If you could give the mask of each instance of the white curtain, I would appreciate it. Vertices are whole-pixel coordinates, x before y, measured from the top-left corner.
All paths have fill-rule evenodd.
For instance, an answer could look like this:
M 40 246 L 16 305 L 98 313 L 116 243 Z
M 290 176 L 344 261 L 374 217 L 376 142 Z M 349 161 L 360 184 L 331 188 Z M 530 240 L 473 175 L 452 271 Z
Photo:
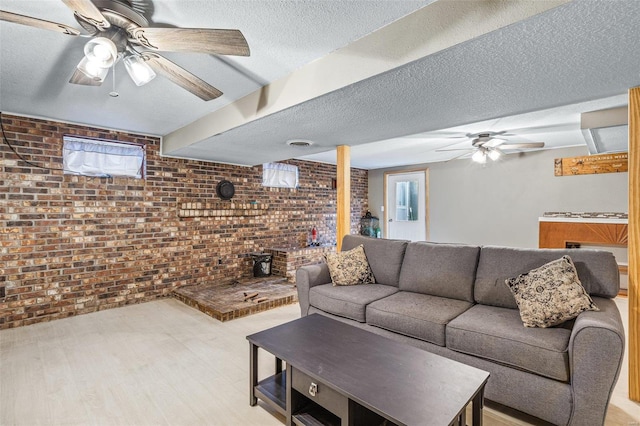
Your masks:
M 298 167 L 293 165 L 278 163 L 263 163 L 263 180 L 262 185 L 268 187 L 294 188 L 298 188 Z
M 142 178 L 145 159 L 144 147 L 132 144 L 85 139 L 68 136 L 63 136 L 63 168 L 65 174 L 108 177 L 113 176 L 120 176 Z

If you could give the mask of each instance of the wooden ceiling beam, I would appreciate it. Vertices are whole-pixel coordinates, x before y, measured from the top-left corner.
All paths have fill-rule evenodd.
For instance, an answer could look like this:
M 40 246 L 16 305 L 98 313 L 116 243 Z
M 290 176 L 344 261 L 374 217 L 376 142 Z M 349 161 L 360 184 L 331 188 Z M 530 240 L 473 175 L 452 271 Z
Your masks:
M 550 0 L 537 2 L 529 0 L 494 1 L 490 0 L 474 1 L 438 0 L 351 43 L 303 66 L 290 74 L 268 84 L 225 106 L 205 115 L 197 120 L 164 136 L 161 149 L 163 155 L 170 155 L 174 152 L 246 124 L 292 107 L 433 54 L 544 12 L 569 2 L 569 0 Z

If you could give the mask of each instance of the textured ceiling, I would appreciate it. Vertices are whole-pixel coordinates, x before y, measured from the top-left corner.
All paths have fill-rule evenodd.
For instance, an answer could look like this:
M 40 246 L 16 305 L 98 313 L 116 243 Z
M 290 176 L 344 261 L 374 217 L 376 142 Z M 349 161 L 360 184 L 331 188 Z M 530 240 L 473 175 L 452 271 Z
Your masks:
M 624 95 L 629 87 L 640 85 L 640 51 L 636 48 L 640 35 L 640 3 L 636 0 L 601 1 L 578 0 L 453 46 L 410 63 L 229 130 L 198 143 L 165 153 L 174 156 L 249 165 L 295 157 L 333 162 L 335 145 L 351 145 L 353 165 L 367 169 L 448 159 L 444 154 L 432 151 L 451 142 L 429 132 L 444 129 L 463 133 L 484 130 L 521 130 L 522 139 L 544 140 L 550 147 L 585 144 L 575 133 L 580 112 L 626 104 Z M 432 1 L 353 0 L 347 1 L 153 1 L 151 22 L 189 27 L 240 28 L 250 43 L 252 57 L 243 58 L 174 53 L 165 55 L 223 91 L 225 96 L 206 103 L 160 78 L 137 89 L 120 66 L 115 73 L 119 98 L 110 98 L 111 75 L 101 88 L 75 86 L 65 83 L 82 54 L 83 40 L 0 21 L 0 110 L 152 134 L 165 135 L 233 102 L 249 93 L 427 4 Z M 67 8 L 59 0 L 41 1 L 0 0 L 1 9 L 77 26 Z M 286 146 L 285 141 L 296 138 L 313 140 L 315 145 L 304 150 Z M 545 128 L 535 134 L 530 127 Z M 525 115 L 538 110 L 538 115 Z
M 248 164 L 291 157 L 291 149 L 283 141 L 295 138 L 312 140 L 315 144 L 306 151 L 310 153 L 331 150 L 338 145 L 357 145 L 492 119 L 609 97 L 625 93 L 629 87 L 640 85 L 640 53 L 636 47 L 640 36 L 640 4 L 636 1 L 599 2 L 595 1 L 576 1 L 418 60 L 404 66 L 226 132 L 170 154 L 201 158 L 213 155 L 220 160 L 234 163 L 241 159 Z M 419 161 L 411 153 L 394 164 L 373 159 L 361 162 L 352 154 L 353 165 L 369 168 L 442 160 L 442 154 L 429 158 L 425 156 Z M 567 138 L 564 145 L 576 145 L 576 139 Z M 579 120 L 579 115 L 574 114 L 566 120 Z M 591 103 L 588 108 L 599 109 L 598 103 Z M 484 130 L 510 130 L 501 127 Z M 306 157 L 327 160 L 327 157 Z M 397 139 L 386 143 L 397 144 Z

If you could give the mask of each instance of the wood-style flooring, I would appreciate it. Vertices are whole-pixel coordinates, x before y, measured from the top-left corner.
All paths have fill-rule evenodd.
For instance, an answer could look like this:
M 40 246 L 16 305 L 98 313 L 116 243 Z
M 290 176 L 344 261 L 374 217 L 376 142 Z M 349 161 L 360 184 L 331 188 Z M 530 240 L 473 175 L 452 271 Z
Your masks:
M 13 329 L 0 331 L 0 425 L 282 425 L 284 419 L 266 409 L 265 405 L 249 407 L 248 370 L 249 346 L 244 336 L 300 317 L 297 303 L 227 322 L 220 322 L 173 299 L 165 299 L 157 301 Z M 626 399 L 627 379 L 626 366 L 618 382 L 605 425 L 631 425 L 640 423 L 640 406 Z M 493 426 L 529 424 L 525 420 L 486 408 L 484 416 L 485 425 Z M 261 350 L 259 368 L 262 378 L 273 371 L 274 359 Z M 626 314 L 626 299 L 620 299 L 620 309 Z

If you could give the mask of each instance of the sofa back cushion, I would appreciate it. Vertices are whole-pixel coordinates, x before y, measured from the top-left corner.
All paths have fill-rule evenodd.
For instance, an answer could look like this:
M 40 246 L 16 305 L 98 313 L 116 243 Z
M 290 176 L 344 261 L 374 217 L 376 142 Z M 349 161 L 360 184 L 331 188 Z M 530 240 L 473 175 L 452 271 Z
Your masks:
M 518 308 L 510 289 L 505 283 L 506 279 L 515 277 L 566 255 L 570 256 L 576 268 L 580 281 L 587 292 L 592 296 L 611 298 L 615 297 L 619 291 L 619 270 L 613 254 L 602 250 L 576 249 L 524 249 L 490 246 L 483 246 L 481 252 L 476 276 L 474 296 L 477 303 L 494 306 L 513 308 Z
M 399 286 L 400 290 L 473 302 L 473 297 L 475 274 L 481 247 L 455 244 L 444 244 L 424 242 L 410 242 L 407 247 L 401 272 Z
M 368 261 L 375 278 L 376 283 L 389 285 L 398 287 L 399 277 L 405 251 L 408 241 L 401 240 L 379 239 L 356 235 L 346 235 L 343 239 L 341 251 L 345 251 L 350 250 L 362 244 Z

